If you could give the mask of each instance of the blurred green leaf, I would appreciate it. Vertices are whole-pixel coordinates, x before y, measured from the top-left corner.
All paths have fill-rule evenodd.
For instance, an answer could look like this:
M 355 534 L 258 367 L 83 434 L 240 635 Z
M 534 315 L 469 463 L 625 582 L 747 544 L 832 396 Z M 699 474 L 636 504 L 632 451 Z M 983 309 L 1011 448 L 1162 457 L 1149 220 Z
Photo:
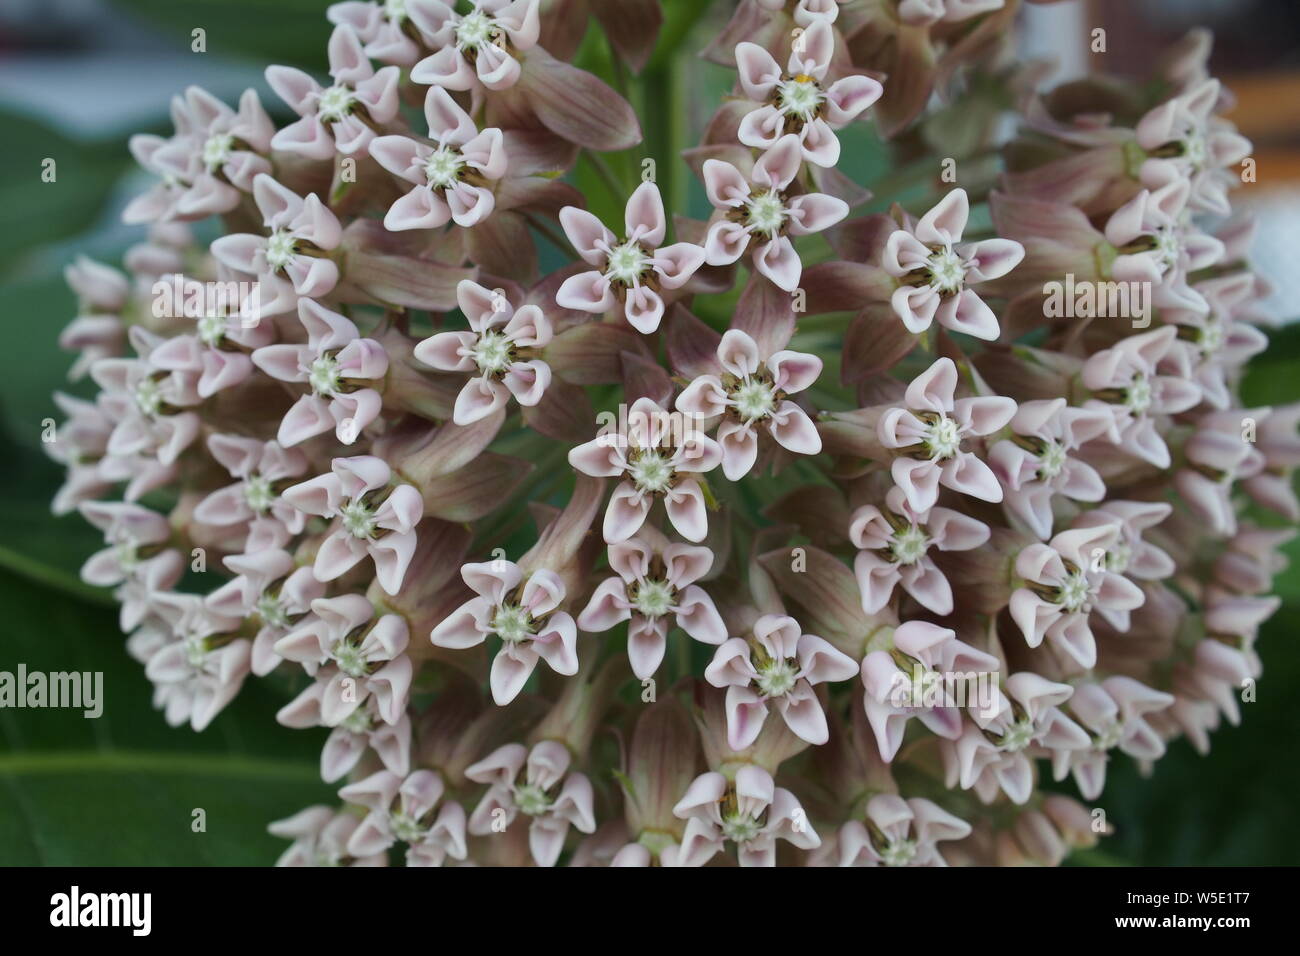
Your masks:
M 30 117 L 0 109 L 0 120 L 5 130 L 5 147 L 0 153 L 0 263 L 8 263 L 40 245 L 71 236 L 89 227 L 104 209 L 112 184 L 133 159 L 120 142 L 90 143 L 70 139 Z M 49 167 L 54 181 L 42 179 Z
M 113 6 L 161 28 L 176 39 L 179 50 L 192 50 L 192 30 L 205 30 L 206 53 L 224 57 L 245 57 L 266 64 L 291 64 L 323 74 L 327 67 L 326 46 L 332 26 L 324 15 L 328 4 L 322 0 L 186 0 L 183 4 L 170 0 L 113 0 Z
M 286 844 L 264 832 L 267 824 L 315 802 L 332 800 L 331 789 L 320 782 L 316 758 L 325 735 L 320 731 L 293 731 L 276 724 L 273 714 L 284 701 L 285 689 L 251 677 L 234 703 L 202 734 L 170 728 L 150 705 L 151 689 L 141 666 L 127 655 L 114 611 L 70 600 L 49 589 L 0 573 L 0 602 L 9 612 L 2 669 L 13 672 L 21 662 L 30 670 L 103 672 L 103 714 L 94 720 L 73 709 L 0 709 L 0 863 L 11 865 L 250 865 L 271 863 Z M 206 832 L 191 831 L 193 809 L 206 811 Z

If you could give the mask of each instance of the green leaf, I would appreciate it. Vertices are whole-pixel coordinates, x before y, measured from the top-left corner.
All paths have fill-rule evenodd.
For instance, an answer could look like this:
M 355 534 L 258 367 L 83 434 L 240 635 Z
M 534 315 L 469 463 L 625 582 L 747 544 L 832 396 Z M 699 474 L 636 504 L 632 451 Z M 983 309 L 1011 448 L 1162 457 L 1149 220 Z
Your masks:
M 151 690 L 141 665 L 127 656 L 114 611 L 81 603 L 0 571 L 0 602 L 8 611 L 3 669 L 14 673 L 21 662 L 30 671 L 102 672 L 102 716 L 91 720 L 79 709 L 0 709 L 0 861 L 10 865 L 250 865 L 271 864 L 287 844 L 266 833 L 266 825 L 316 802 L 334 802 L 333 790 L 319 781 L 318 759 L 324 731 L 294 731 L 278 725 L 273 717 L 291 688 L 250 677 L 239 696 L 202 735 L 185 728 L 169 728 L 150 704 Z M 196 808 L 205 811 L 205 833 L 192 830 Z
M 122 143 L 89 143 L 73 140 L 31 118 L 0 109 L 0 120 L 5 130 L 5 147 L 0 153 L 0 262 L 9 263 L 42 244 L 72 236 L 92 225 L 105 207 L 112 184 L 133 160 Z M 20 310 L 19 303 L 6 300 L 7 313 L 28 323 L 29 328 L 39 321 L 37 313 Z
M 170 0 L 115 0 L 114 6 L 163 29 L 175 42 L 179 51 L 193 52 L 193 30 L 204 29 L 206 53 L 194 52 L 195 56 L 245 57 L 263 64 L 292 64 L 324 74 L 327 66 L 326 47 L 333 26 L 324 15 L 326 4 L 320 0 L 187 0 L 183 4 Z

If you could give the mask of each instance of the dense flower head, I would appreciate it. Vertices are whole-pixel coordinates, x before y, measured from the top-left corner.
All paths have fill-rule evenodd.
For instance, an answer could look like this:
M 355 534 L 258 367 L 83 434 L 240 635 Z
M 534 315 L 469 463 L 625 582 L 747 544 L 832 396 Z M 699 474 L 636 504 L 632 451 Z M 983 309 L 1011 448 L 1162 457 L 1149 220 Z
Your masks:
M 1233 169 L 1251 148 L 1230 123 L 1199 44 L 1160 82 L 1029 95 L 1037 74 L 1013 63 L 1012 3 L 1001 0 L 745 0 L 704 52 L 736 81 L 691 147 L 670 104 L 656 102 L 645 138 L 624 86 L 657 98 L 659 4 L 549 4 L 534 0 L 350 0 L 329 6 L 328 84 L 297 68 L 270 66 L 266 79 L 296 117 L 278 130 L 251 90 L 232 108 L 194 86 L 172 101 L 173 135 L 133 137 L 130 152 L 157 180 L 123 215 L 151 229 L 119 269 L 81 257 L 66 268 L 77 312 L 59 341 L 99 393 L 55 396 L 62 419 L 45 451 L 68 471 L 52 509 L 79 513 L 104 536 L 80 575 L 118 600 L 121 626 L 167 723 L 206 729 L 252 680 L 283 696 L 275 719 L 286 728 L 328 728 L 316 764 L 338 796 L 269 825 L 288 844 L 281 865 L 919 866 L 1056 863 L 1101 837 L 1078 799 L 1041 788 L 1047 777 L 1098 800 L 1112 759 L 1155 763 L 1179 735 L 1203 751 L 1221 720 L 1236 724 L 1264 667 L 1257 641 L 1299 512 L 1300 403 L 1255 405 L 1242 397 L 1246 364 L 1266 347 L 1267 280 L 1249 266 L 1247 223 L 1206 224 L 1232 212 Z M 1064 314 L 1039 303 L 1068 274 L 1070 282 L 1140 284 L 1151 306 L 1132 317 Z M 905 194 L 854 178 L 849 136 L 879 137 L 891 163 L 937 171 Z M 617 64 L 607 83 L 577 65 L 588 5 Z M 239 290 L 221 306 L 180 314 L 153 307 L 195 285 Z M 963 160 L 955 180 L 932 149 L 951 132 L 989 163 Z M 1001 173 L 993 170 L 1013 99 L 1023 110 Z M 998 117 L 985 134 L 950 127 L 968 116 Z

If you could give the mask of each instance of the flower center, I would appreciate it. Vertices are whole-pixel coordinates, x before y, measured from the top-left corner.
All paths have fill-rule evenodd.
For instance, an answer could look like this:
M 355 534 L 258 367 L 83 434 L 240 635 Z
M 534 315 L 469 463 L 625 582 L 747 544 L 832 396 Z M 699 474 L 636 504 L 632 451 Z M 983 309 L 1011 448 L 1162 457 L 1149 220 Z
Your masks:
M 359 706 L 341 722 L 340 726 L 349 732 L 358 735 L 367 733 L 372 729 L 373 723 L 364 706 Z
M 479 368 L 485 374 L 499 373 L 505 370 L 511 362 L 511 344 L 504 334 L 489 330 L 481 334 L 473 347 L 473 357 Z
M 668 490 L 674 473 L 671 465 L 658 451 L 648 450 L 641 454 L 629 464 L 629 474 L 638 489 L 645 492 L 662 492 Z
M 475 50 L 484 45 L 491 42 L 496 31 L 493 19 L 479 10 L 475 10 L 460 19 L 456 29 L 457 44 L 462 50 L 466 49 Z
M 894 533 L 890 540 L 889 549 L 899 564 L 910 565 L 920 560 L 926 553 L 928 545 L 928 536 L 922 528 L 915 526 L 910 526 Z
M 740 416 L 748 421 L 765 418 L 770 414 L 775 406 L 775 398 L 772 388 L 764 381 L 752 379 L 746 379 L 732 391 L 732 398 L 735 403 L 735 409 Z
M 368 671 L 368 663 L 358 646 L 344 639 L 334 649 L 333 656 L 340 670 L 354 678 L 363 677 Z
M 1152 390 L 1149 380 L 1141 373 L 1135 375 L 1126 390 L 1125 399 L 1125 405 L 1134 415 L 1140 415 L 1150 408 L 1152 401 Z
M 200 340 L 210 347 L 216 347 L 224 337 L 228 321 L 226 316 L 214 313 L 209 313 L 202 316 L 197 320 L 196 329 Z
M 319 118 L 324 122 L 329 123 L 336 122 L 350 113 L 356 100 L 353 90 L 346 85 L 334 85 L 322 91 L 319 96 L 317 108 Z
M 514 796 L 516 805 L 521 812 L 529 816 L 539 816 L 546 812 L 551 805 L 551 800 L 543 788 L 534 784 L 525 783 L 514 787 Z
M 806 122 L 814 117 L 823 100 L 823 96 L 817 82 L 804 74 L 781 82 L 778 86 L 778 107 L 783 114 L 797 116 Z
M 270 235 L 268 239 L 265 254 L 268 265 L 274 270 L 281 270 L 291 262 L 295 254 L 295 238 L 290 232 L 279 230 Z
M 332 355 L 322 355 L 313 361 L 310 367 L 308 378 L 310 386 L 317 395 L 332 396 L 339 390 L 341 383 L 337 359 Z
M 883 864 L 888 867 L 900 867 L 907 866 L 915 859 L 917 852 L 917 843 L 913 840 L 899 840 L 888 843 L 883 849 L 877 851 Z
M 1107 569 L 1116 573 L 1122 573 L 1127 570 L 1132 558 L 1132 548 L 1128 541 L 1122 538 L 1106 553 L 1106 565 Z
M 204 143 L 201 154 L 202 161 L 210 173 L 214 171 L 229 161 L 234 143 L 234 137 L 227 133 L 218 133 L 208 138 Z
M 401 810 L 391 812 L 389 816 L 390 830 L 397 839 L 408 844 L 419 843 L 425 832 L 419 821 Z
M 935 458 L 950 458 L 958 452 L 961 442 L 959 426 L 957 422 L 941 414 L 930 425 L 925 442 Z
M 637 585 L 633 599 L 634 606 L 644 616 L 648 618 L 656 618 L 665 615 L 672 606 L 675 595 L 675 589 L 665 581 L 655 580 L 644 580 Z
M 1123 730 L 1119 722 L 1111 721 L 1094 739 L 1094 746 L 1101 750 L 1109 750 L 1119 745 L 1123 735 Z
M 373 512 L 361 501 L 353 499 L 347 502 L 340 510 L 343 525 L 346 531 L 358 538 L 369 538 L 374 534 L 375 524 Z
M 758 672 L 757 685 L 764 695 L 770 697 L 777 697 L 788 693 L 795 685 L 797 678 L 797 663 L 788 659 L 777 659 L 762 664 L 757 668 Z
M 646 270 L 649 260 L 640 244 L 634 241 L 628 241 L 611 250 L 608 255 L 608 267 L 607 274 L 613 279 L 625 285 L 633 285 Z
M 134 399 L 138 408 L 143 414 L 151 416 L 159 414 L 162 403 L 162 396 L 160 387 L 157 381 L 150 377 L 141 380 L 137 385 L 134 391 Z
M 286 629 L 290 622 L 286 611 L 277 597 L 270 594 L 263 594 L 258 600 L 255 606 L 256 613 L 264 623 L 278 629 Z
M 1032 742 L 1035 732 L 1034 723 L 1027 717 L 1009 725 L 1000 743 L 1005 750 L 1013 752 L 1022 750 Z
M 425 173 L 430 185 L 436 188 L 445 189 L 450 187 L 458 180 L 460 172 L 464 164 L 459 151 L 445 146 L 441 146 L 432 153 L 425 162 Z
M 1058 442 L 1049 439 L 1039 457 L 1040 464 L 1037 475 L 1041 480 L 1049 480 L 1058 476 L 1066 463 L 1066 451 Z
M 1199 345 L 1203 353 L 1207 354 L 1215 352 L 1222 346 L 1225 335 L 1223 323 L 1212 316 L 1207 318 L 1200 332 Z
M 406 0 L 385 0 L 383 5 L 385 15 L 388 20 L 396 23 L 404 20 L 407 16 L 407 4 Z
M 955 293 L 963 288 L 965 273 L 965 266 L 961 258 L 949 246 L 935 252 L 928 258 L 927 265 L 930 273 L 932 285 L 944 293 Z
M 1172 227 L 1163 226 L 1158 228 L 1154 236 L 1155 244 L 1152 252 L 1160 266 L 1162 274 L 1175 267 L 1179 261 L 1182 249 L 1181 240 L 1176 230 Z
M 128 540 L 120 543 L 114 549 L 115 556 L 121 568 L 125 571 L 132 571 L 138 564 L 137 545 L 135 541 Z
M 721 829 L 726 837 L 736 843 L 746 843 L 752 841 L 758 834 L 761 828 L 759 822 L 752 817 L 741 814 L 732 814 L 723 817 Z
M 493 620 L 493 629 L 502 640 L 509 643 L 516 643 L 521 642 L 533 636 L 531 615 L 522 607 L 512 604 L 503 604 L 497 608 Z
M 245 501 L 251 509 L 258 513 L 264 513 L 270 508 L 276 497 L 269 480 L 258 474 L 253 474 L 244 479 L 244 491 Z
M 200 637 L 188 637 L 185 641 L 185 652 L 187 661 L 194 670 L 200 670 L 206 661 L 207 653 L 207 647 L 206 638 Z
M 1202 169 L 1205 165 L 1207 157 L 1207 150 L 1204 135 L 1199 126 L 1190 126 L 1182 140 L 1183 156 L 1195 171 Z
M 1059 588 L 1059 602 L 1068 610 L 1074 612 L 1085 609 L 1091 590 L 1091 585 L 1086 575 L 1081 571 L 1074 571 L 1069 573 Z
M 769 236 L 775 236 L 784 223 L 786 216 L 784 203 L 780 195 L 772 190 L 753 196 L 748 203 L 746 212 L 748 224 L 756 232 Z

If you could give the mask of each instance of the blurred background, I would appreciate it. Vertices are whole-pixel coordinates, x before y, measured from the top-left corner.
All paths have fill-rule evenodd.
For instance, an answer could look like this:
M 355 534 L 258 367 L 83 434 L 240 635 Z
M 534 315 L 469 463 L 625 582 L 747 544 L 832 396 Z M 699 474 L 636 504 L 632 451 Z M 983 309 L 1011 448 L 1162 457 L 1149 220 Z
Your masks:
M 99 537 L 76 516 L 54 519 L 47 505 L 62 473 L 41 451 L 42 422 L 60 418 L 49 396 L 57 389 L 84 395 L 86 383 L 68 384 L 69 357 L 55 342 L 76 308 L 61 271 L 78 252 L 115 265 L 145 229 L 120 225 L 122 206 L 150 183 L 125 150 L 131 132 L 169 133 L 168 98 L 195 83 L 232 104 L 245 87 L 256 87 L 277 121 L 286 118 L 261 77 L 266 63 L 286 63 L 324 74 L 327 0 L 1 0 L 0 22 L 0 323 L 7 338 L 0 375 L 0 425 L 5 467 L 0 470 L 0 603 L 8 624 L 0 645 L 0 669 L 103 671 L 106 701 L 102 718 L 87 721 L 76 711 L 0 709 L 0 864 L 142 865 L 267 864 L 286 845 L 264 833 L 266 823 L 334 795 L 318 778 L 317 757 L 323 734 L 282 729 L 272 716 L 283 700 L 263 683 L 249 680 L 237 701 L 203 734 L 168 727 L 150 705 L 150 687 L 139 666 L 126 655 L 110 597 L 79 582 L 77 568 L 99 545 Z M 1260 646 L 1266 675 L 1241 727 L 1220 729 L 1204 759 L 1180 741 L 1147 780 L 1126 757 L 1116 757 L 1101 801 L 1117 834 L 1071 862 L 1088 865 L 1300 864 L 1300 766 L 1290 751 L 1299 738 L 1300 551 L 1292 544 L 1293 565 L 1276 583 L 1287 604 L 1266 627 Z M 1259 182 L 1234 194 L 1234 204 L 1260 216 L 1257 265 L 1276 285 L 1275 314 L 1288 320 L 1300 311 L 1300 33 L 1300 3 L 1290 0 L 1072 0 L 1023 12 L 1024 57 L 1051 56 L 1060 64 L 1053 82 L 1097 69 L 1142 76 L 1161 48 L 1198 24 L 1216 31 L 1212 69 L 1238 96 L 1233 119 L 1255 143 Z M 696 133 L 732 77 L 695 57 L 729 15 L 729 0 L 716 0 L 669 59 L 651 65 L 684 80 Z M 1294 401 L 1300 394 L 1300 326 L 1277 332 L 1245 382 L 1246 404 Z M 886 157 L 867 126 L 858 123 L 845 157 L 850 175 L 880 167 Z M 1107 54 L 1089 54 L 1087 36 L 1096 25 L 1107 29 Z M 42 161 L 57 161 L 57 181 L 41 181 Z M 191 51 L 193 29 L 205 30 L 206 52 Z M 703 0 L 665 0 L 666 10 L 697 7 Z M 194 827 L 195 809 L 204 809 L 206 831 Z

